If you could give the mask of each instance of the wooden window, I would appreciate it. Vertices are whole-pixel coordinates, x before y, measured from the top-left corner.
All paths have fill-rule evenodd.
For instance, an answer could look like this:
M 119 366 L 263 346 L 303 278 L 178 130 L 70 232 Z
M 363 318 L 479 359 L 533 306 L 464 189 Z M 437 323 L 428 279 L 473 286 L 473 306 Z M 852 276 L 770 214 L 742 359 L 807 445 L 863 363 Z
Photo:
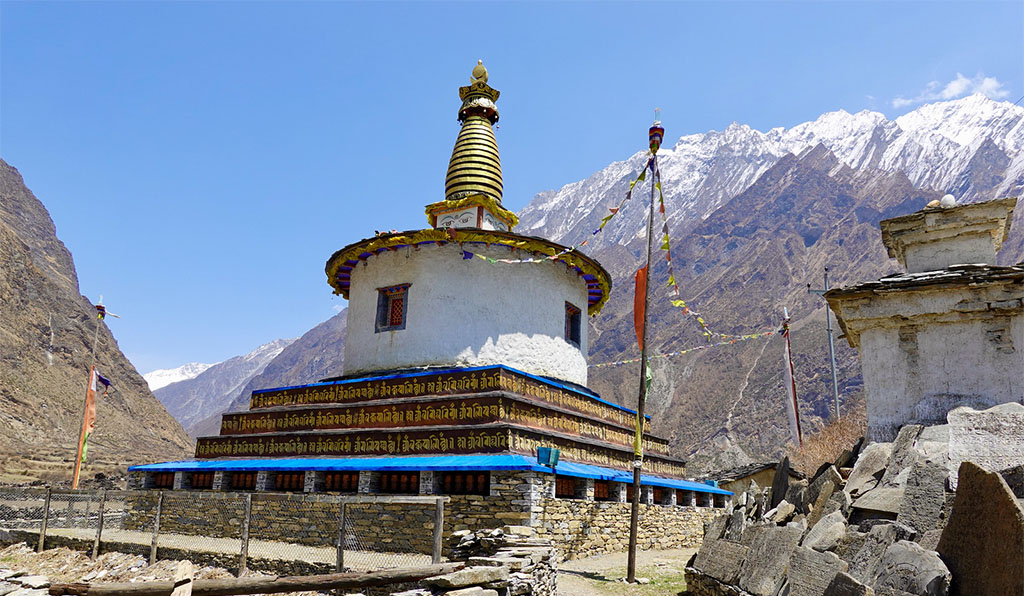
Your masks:
M 230 488 L 233 490 L 255 490 L 256 485 L 257 473 L 255 472 L 232 472 L 230 478 Z
M 654 487 L 653 492 L 653 502 L 656 504 L 662 504 L 665 496 L 663 488 L 659 487 Z
M 304 490 L 305 473 L 301 472 L 295 473 L 274 473 L 274 490 L 281 491 L 287 491 L 300 492 Z
M 406 494 L 419 494 L 419 472 L 394 472 L 392 473 L 381 473 L 379 493 Z
M 634 493 L 633 487 L 632 483 L 626 485 L 626 494 L 627 502 L 632 502 Z
M 555 496 L 558 498 L 576 498 L 576 479 L 572 477 L 562 476 L 556 476 Z
M 411 284 L 403 284 L 378 289 L 378 302 L 375 332 L 400 330 L 405 328 L 408 308 L 408 289 Z
M 614 494 L 611 490 L 611 484 L 609 481 L 595 480 L 594 487 L 594 499 L 597 501 L 610 501 L 614 500 Z
M 214 472 L 194 472 L 191 476 L 191 488 L 196 490 L 203 489 L 213 489 Z
M 153 474 L 153 487 L 160 489 L 172 489 L 174 485 L 174 472 L 159 472 Z
M 485 496 L 489 495 L 489 472 L 445 472 L 442 477 L 441 484 L 442 494 L 461 495 L 481 495 Z
M 359 472 L 327 472 L 325 475 L 325 490 L 331 492 L 354 493 L 358 491 Z
M 692 491 L 682 490 L 677 490 L 676 492 L 677 504 L 683 506 L 691 506 L 693 503 L 693 495 Z
M 581 345 L 581 309 L 568 302 L 565 302 L 565 337 L 566 341 L 578 347 Z

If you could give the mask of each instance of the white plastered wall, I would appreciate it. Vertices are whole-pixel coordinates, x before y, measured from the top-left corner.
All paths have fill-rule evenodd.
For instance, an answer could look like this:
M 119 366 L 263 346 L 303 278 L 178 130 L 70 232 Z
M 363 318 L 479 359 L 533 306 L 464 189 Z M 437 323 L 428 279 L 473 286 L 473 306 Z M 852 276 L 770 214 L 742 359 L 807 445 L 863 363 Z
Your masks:
M 1008 296 L 1005 288 L 988 288 L 899 292 L 860 300 L 843 313 L 845 324 L 858 333 L 870 438 L 881 441 L 892 440 L 901 425 L 914 423 L 942 424 L 949 410 L 961 405 L 982 409 L 1006 402 L 1024 403 L 1024 315 L 1019 300 Z
M 347 375 L 383 370 L 433 366 L 474 366 L 502 364 L 528 372 L 585 385 L 587 381 L 587 291 L 584 279 L 561 263 L 510 264 L 490 263 L 478 258 L 465 259 L 458 245 L 407 247 L 377 255 L 358 265 L 351 273 L 344 369 Z M 405 330 L 377 332 L 375 327 L 379 288 L 409 283 Z M 581 309 L 581 349 L 565 341 L 565 301 Z M 465 249 L 494 258 L 529 258 L 530 254 L 499 246 L 471 245 Z

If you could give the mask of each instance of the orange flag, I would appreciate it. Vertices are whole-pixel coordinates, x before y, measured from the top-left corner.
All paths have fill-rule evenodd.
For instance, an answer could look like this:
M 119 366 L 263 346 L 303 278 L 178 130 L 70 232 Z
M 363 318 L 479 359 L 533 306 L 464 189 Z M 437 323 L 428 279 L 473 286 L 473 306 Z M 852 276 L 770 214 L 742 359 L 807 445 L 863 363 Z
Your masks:
M 647 265 L 637 270 L 635 277 L 634 316 L 634 323 L 638 344 L 641 350 L 643 349 L 643 339 L 644 325 Z

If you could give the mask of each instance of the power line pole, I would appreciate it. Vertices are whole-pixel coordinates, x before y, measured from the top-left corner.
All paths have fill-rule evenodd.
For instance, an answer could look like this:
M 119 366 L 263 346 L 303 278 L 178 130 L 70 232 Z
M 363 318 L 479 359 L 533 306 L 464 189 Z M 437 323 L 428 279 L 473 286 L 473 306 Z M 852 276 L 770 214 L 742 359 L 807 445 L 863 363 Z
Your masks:
M 841 418 L 840 408 L 834 343 L 833 330 L 831 319 L 830 309 L 826 302 L 826 329 L 828 337 L 834 399 L 835 414 L 837 419 Z M 827 265 L 824 269 L 824 289 L 812 289 L 807 283 L 808 293 L 816 294 L 821 296 L 830 290 L 829 273 Z

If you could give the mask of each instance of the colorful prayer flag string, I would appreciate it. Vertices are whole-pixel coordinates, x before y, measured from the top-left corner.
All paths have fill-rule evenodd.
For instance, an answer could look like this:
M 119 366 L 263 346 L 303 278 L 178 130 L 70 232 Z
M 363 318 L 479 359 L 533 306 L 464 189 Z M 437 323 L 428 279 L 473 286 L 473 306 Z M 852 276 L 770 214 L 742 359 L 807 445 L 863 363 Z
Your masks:
M 661 354 L 649 355 L 648 359 L 672 357 L 681 355 L 697 351 L 729 345 L 744 341 L 773 336 L 778 333 L 778 330 L 771 330 L 758 333 L 735 336 L 728 340 L 716 343 L 697 346 L 677 351 Z M 599 368 L 619 365 L 639 362 L 640 358 L 630 359 L 606 363 L 592 364 L 588 366 L 594 368 Z
M 575 245 L 571 246 L 556 254 L 540 258 L 514 259 L 495 259 L 471 252 L 463 249 L 463 259 L 470 259 L 475 256 L 492 263 L 516 264 L 529 263 L 539 263 L 547 261 L 553 261 L 588 244 L 589 238 Z M 598 228 L 593 231 L 592 235 L 598 234 L 613 217 L 619 212 L 626 202 L 630 200 L 633 190 L 637 183 L 646 180 L 646 171 L 654 165 L 653 155 L 647 162 L 636 179 L 631 182 L 625 198 L 614 208 L 610 208 L 610 214 L 603 218 Z

